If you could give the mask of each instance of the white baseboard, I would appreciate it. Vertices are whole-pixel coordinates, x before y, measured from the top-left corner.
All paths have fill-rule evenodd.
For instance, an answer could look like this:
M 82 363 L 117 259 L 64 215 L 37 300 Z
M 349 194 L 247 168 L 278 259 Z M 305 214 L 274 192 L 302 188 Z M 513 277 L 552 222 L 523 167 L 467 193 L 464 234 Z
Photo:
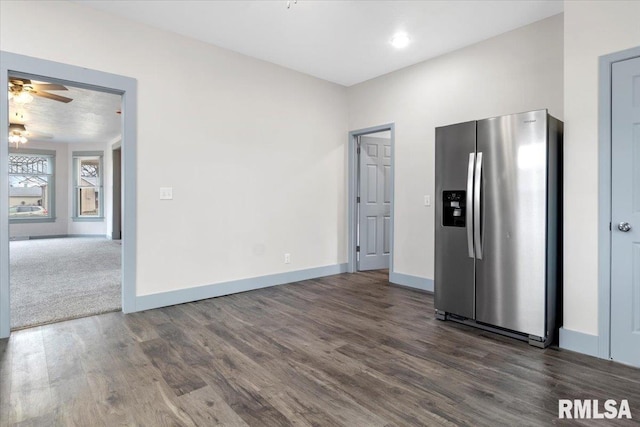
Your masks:
M 392 283 L 407 287 L 418 289 L 425 291 L 432 292 L 434 291 L 434 284 L 433 280 L 429 279 L 400 273 L 390 272 L 389 277 L 389 281 Z
M 560 328 L 559 333 L 559 346 L 561 348 L 596 357 L 599 357 L 598 346 L 598 336 L 572 330 L 564 328 Z
M 83 238 L 109 238 L 108 235 L 102 234 L 57 234 L 53 235 L 45 235 L 23 236 L 16 236 L 10 237 L 10 241 L 23 240 L 39 240 L 46 239 L 69 238 L 76 238 L 74 237 Z
M 295 282 L 343 273 L 347 271 L 346 263 L 275 274 L 214 284 L 147 295 L 137 296 L 135 300 L 135 311 L 140 311 L 168 306 L 221 296 Z

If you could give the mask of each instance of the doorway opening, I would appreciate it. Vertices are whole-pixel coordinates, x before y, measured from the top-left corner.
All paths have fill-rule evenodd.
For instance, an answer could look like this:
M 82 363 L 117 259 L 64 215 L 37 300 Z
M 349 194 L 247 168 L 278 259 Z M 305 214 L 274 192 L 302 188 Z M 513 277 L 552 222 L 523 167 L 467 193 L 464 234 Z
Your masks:
M 85 316 L 121 310 L 121 245 L 107 238 L 113 220 L 110 211 L 113 184 L 111 143 L 122 140 L 121 95 L 97 90 L 92 87 L 76 87 L 70 82 L 61 83 L 47 77 L 24 76 L 16 73 L 9 73 L 9 212 L 11 329 L 15 330 Z
M 10 226 L 24 226 L 28 218 L 17 219 L 18 210 L 24 215 L 26 205 L 38 217 L 39 223 L 26 223 L 31 229 L 28 235 L 66 237 L 72 234 L 95 234 L 90 229 L 102 220 L 102 228 L 96 232 L 102 240 L 114 243 L 110 238 L 112 232 L 104 218 L 112 216 L 111 196 L 107 196 L 104 177 L 112 171 L 111 157 L 113 141 L 104 141 L 104 149 L 84 147 L 80 149 L 66 148 L 65 154 L 57 154 L 61 146 L 56 146 L 43 135 L 38 143 L 51 145 L 35 148 L 38 139 L 35 134 L 25 144 L 20 136 L 30 137 L 29 133 L 11 138 L 12 149 L 9 140 L 15 129 L 22 132 L 29 130 L 29 112 L 22 117 L 22 126 L 11 126 L 15 111 L 9 109 L 9 102 L 0 102 L 0 176 L 10 177 L 10 166 L 15 178 L 33 190 L 20 190 L 25 194 L 30 191 L 37 197 L 27 205 L 27 200 L 19 201 L 15 212 L 10 211 L 10 185 L 0 185 L 0 281 L 0 338 L 8 337 L 12 328 L 11 280 L 10 255 L 17 254 L 17 250 L 10 248 Z M 35 86 L 35 81 L 50 86 L 32 87 L 37 93 L 42 89 L 50 94 L 29 93 L 23 99 L 42 97 L 47 101 L 60 100 L 55 90 L 72 92 L 71 88 L 115 96 L 119 99 L 117 120 L 121 130 L 120 136 L 122 151 L 121 184 L 121 216 L 122 244 L 116 257 L 121 265 L 120 277 L 121 287 L 117 298 L 124 313 L 135 311 L 136 183 L 135 175 L 136 153 L 136 80 L 127 77 L 11 53 L 0 51 L 0 99 L 9 99 L 11 83 Z M 66 183 L 61 182 L 64 178 L 55 174 L 57 162 L 64 158 L 68 164 Z M 67 225 L 66 231 L 41 232 L 45 226 L 58 223 Z M 63 271 L 75 272 L 91 262 L 76 261 L 72 267 L 62 267 Z M 17 239 L 11 243 L 31 243 L 31 239 Z M 36 249 L 27 249 L 22 255 L 32 256 Z M 39 266 L 46 274 L 51 268 Z M 23 235 L 13 229 L 15 238 Z M 90 251 L 85 248 L 78 253 L 85 254 Z M 72 298 L 68 303 L 72 304 L 80 298 Z M 109 192 L 113 183 L 108 183 Z M 20 94 L 16 90 L 12 97 Z M 75 243 L 83 239 L 74 238 Z M 38 152 L 24 152 L 31 149 Z M 89 104 L 99 101 L 89 100 Z
M 121 180 L 122 170 L 121 166 L 122 156 L 121 142 L 117 142 L 112 149 L 112 174 L 113 178 L 112 201 L 112 217 L 111 240 L 122 240 L 122 190 Z
M 387 275 L 393 271 L 393 242 L 394 160 L 393 156 L 395 134 L 393 123 L 349 132 L 349 194 L 348 215 L 349 221 L 348 272 L 376 270 L 388 270 Z

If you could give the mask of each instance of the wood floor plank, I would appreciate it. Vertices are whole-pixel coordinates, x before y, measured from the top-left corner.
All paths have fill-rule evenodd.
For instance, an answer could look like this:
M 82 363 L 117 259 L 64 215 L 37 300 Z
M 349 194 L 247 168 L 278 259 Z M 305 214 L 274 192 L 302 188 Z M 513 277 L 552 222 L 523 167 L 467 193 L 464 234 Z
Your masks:
M 122 372 L 130 388 L 133 399 L 129 404 L 134 408 L 133 415 L 136 425 L 167 425 L 194 426 L 199 425 L 195 416 L 181 408 L 176 392 L 165 380 L 161 372 L 152 362 L 144 352 L 136 337 L 113 337 L 113 344 L 109 351 L 112 355 L 118 371 Z
M 43 388 L 24 389 L 11 391 L 9 398 L 8 413 L 3 415 L 3 420 L 7 420 L 8 423 L 15 423 L 28 421 L 29 419 L 38 418 L 44 415 L 49 414 L 52 410 L 52 405 L 50 391 L 49 387 L 41 387 Z
M 85 373 L 82 369 L 78 369 L 81 363 L 81 352 L 79 342 L 71 324 L 67 322 L 53 324 L 47 328 L 43 329 L 43 342 L 46 359 L 46 365 L 50 383 L 52 386 L 57 383 L 62 381 L 74 379 L 78 377 L 84 377 Z
M 12 347 L 11 392 L 15 392 L 33 389 L 49 388 L 49 378 L 47 367 L 41 328 L 33 328 L 20 335 Z
M 166 382 L 174 391 L 178 396 L 198 389 L 206 386 L 206 383 L 195 373 L 188 366 L 170 346 L 164 339 L 154 339 L 140 344 L 144 352 L 151 361 L 154 366 L 161 372 L 162 376 Z
M 14 332 L 9 340 L 0 340 L 0 425 L 109 426 L 113 425 L 194 426 L 210 425 L 251 426 L 389 426 L 422 425 L 431 426 L 566 425 L 557 417 L 558 399 L 628 399 L 634 420 L 607 420 L 607 425 L 636 425 L 640 419 L 640 370 L 555 348 L 541 350 L 515 340 L 462 325 L 435 320 L 432 294 L 390 285 L 387 270 L 338 275 L 127 315 L 112 313 Z M 577 419 L 568 425 L 590 425 Z
M 148 321 L 146 312 L 139 313 L 133 313 L 123 317 L 123 323 L 130 331 L 133 337 L 138 341 L 142 342 L 159 338 L 159 336 L 152 323 Z
M 21 422 L 50 413 L 53 409 L 51 398 L 50 387 L 41 328 L 37 327 L 21 333 L 10 347 L 12 353 L 11 358 L 10 387 L 8 410 L 6 418 L 10 422 Z
M 337 421 L 337 425 L 349 426 L 353 425 L 362 426 L 384 426 L 388 424 L 386 420 L 375 412 L 363 407 L 349 396 L 341 392 L 336 381 L 328 378 L 313 367 L 288 360 L 285 364 L 274 361 L 266 365 L 267 369 L 288 385 L 274 392 L 281 393 L 286 392 L 291 394 L 303 404 L 309 404 L 308 402 L 317 402 L 325 413 Z M 274 390 L 267 390 L 267 396 Z
M 196 425 L 201 426 L 221 425 L 244 426 L 248 425 L 209 385 L 181 396 L 178 398 L 177 403 L 184 412 L 189 414 Z
M 50 415 L 52 419 L 56 420 L 55 425 L 74 426 L 85 426 L 89 425 L 102 426 L 107 426 L 100 412 L 97 408 L 99 405 L 94 397 L 88 378 L 81 376 L 75 376 L 69 379 L 59 380 L 52 386 L 51 391 L 52 400 L 56 406 L 56 411 Z
M 283 426 L 288 426 L 293 425 L 293 421 L 288 419 L 262 396 L 260 389 L 255 387 L 252 381 L 250 382 L 239 381 L 235 378 L 223 375 L 218 370 L 212 370 L 207 377 L 208 384 L 233 410 L 245 423 L 251 426 L 262 426 L 266 425 Z

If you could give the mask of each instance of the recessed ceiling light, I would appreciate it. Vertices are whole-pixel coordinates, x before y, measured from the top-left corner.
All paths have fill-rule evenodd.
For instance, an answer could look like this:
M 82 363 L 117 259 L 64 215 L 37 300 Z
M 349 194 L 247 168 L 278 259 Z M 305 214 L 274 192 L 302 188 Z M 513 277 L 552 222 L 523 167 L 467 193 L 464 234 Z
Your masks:
M 391 40 L 391 44 L 396 48 L 400 49 L 405 47 L 409 44 L 410 40 L 407 34 L 405 33 L 399 33 L 395 35 L 394 35 L 392 39 Z

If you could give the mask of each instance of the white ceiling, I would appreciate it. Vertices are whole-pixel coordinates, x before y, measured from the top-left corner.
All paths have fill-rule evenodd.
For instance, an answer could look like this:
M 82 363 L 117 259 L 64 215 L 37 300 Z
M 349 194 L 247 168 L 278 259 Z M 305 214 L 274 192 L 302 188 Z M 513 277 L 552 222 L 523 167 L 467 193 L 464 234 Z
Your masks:
M 349 86 L 445 53 L 561 12 L 563 8 L 562 0 L 540 1 L 517 0 L 481 1 L 330 1 L 292 0 L 289 9 L 286 0 L 268 1 L 153 1 L 92 1 L 78 2 L 124 17 L 191 37 L 330 81 Z M 121 96 L 68 86 L 69 91 L 53 92 L 75 99 L 67 104 L 37 97 L 29 104 L 19 107 L 10 101 L 11 122 L 25 124 L 31 141 L 103 143 L 116 140 L 120 136 L 121 118 L 116 113 L 121 104 Z M 412 43 L 400 51 L 390 46 L 390 39 L 399 30 L 408 33 Z M 52 135 L 43 139 L 37 135 Z
M 11 100 L 9 104 L 10 123 L 24 124 L 29 133 L 28 137 L 29 141 L 35 141 L 59 143 L 105 143 L 117 140 L 121 133 L 121 115 L 117 114 L 121 107 L 121 95 L 114 94 L 73 87 L 65 84 L 69 91 L 51 91 L 49 92 L 71 98 L 72 102 L 64 103 L 34 96 L 32 102 L 20 105 Z M 45 82 L 33 80 L 33 83 L 45 83 Z M 27 141 L 25 149 L 30 145 Z
M 144 0 L 128 1 L 78 0 L 78 2 L 140 22 L 187 36 L 343 85 L 349 86 L 437 56 L 562 12 L 563 0 L 531 1 L 527 0 L 387 1 L 335 1 L 291 0 L 289 9 L 287 0 L 259 1 L 168 1 Z M 398 31 L 407 32 L 411 40 L 410 46 L 398 51 L 390 45 L 390 39 Z

